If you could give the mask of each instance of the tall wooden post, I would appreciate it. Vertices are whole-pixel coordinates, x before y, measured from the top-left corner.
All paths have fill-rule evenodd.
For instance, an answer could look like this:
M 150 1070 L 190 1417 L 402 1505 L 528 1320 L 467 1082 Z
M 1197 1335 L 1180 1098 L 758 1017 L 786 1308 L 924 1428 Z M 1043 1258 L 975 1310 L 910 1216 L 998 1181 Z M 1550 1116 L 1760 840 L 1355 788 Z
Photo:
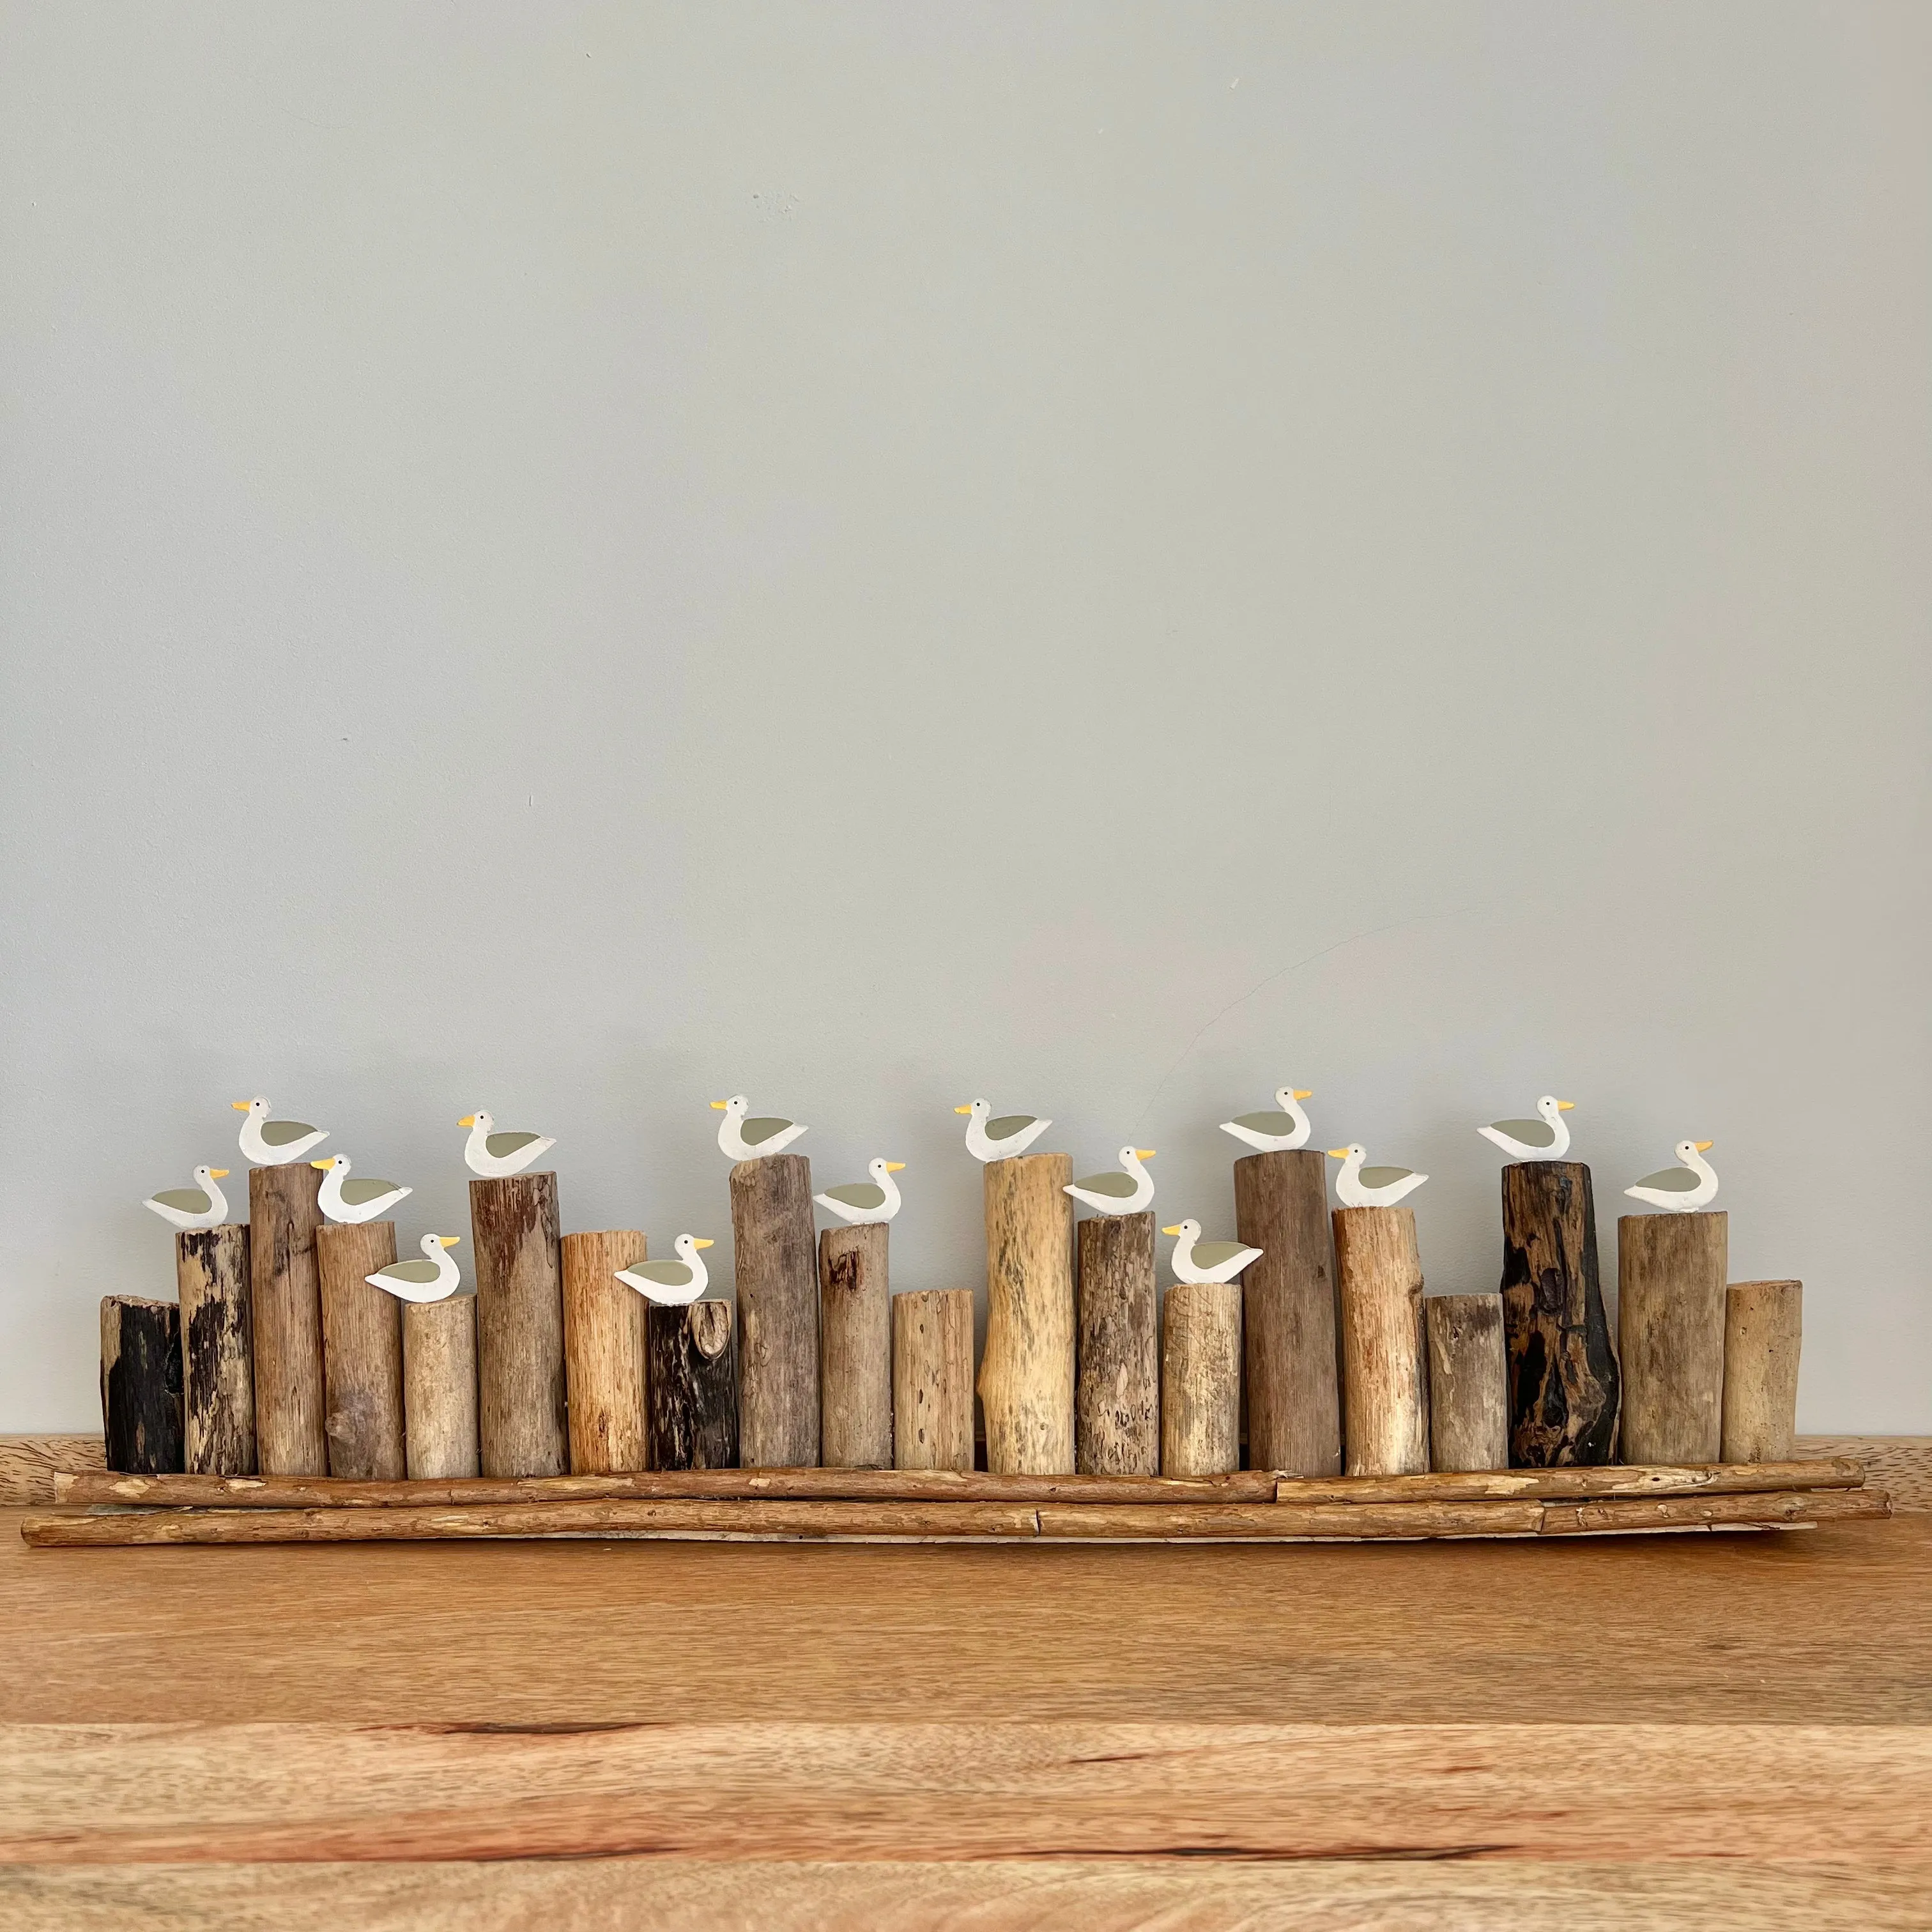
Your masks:
M 1504 1469 L 1509 1466 L 1508 1376 L 1502 1299 L 1492 1293 L 1429 1297 L 1425 1299 L 1432 1466 L 1436 1472 L 1472 1472 Z
M 1231 1472 L 1240 1465 L 1239 1430 L 1242 1358 L 1242 1290 L 1240 1283 L 1175 1283 L 1166 1297 L 1161 1414 L 1162 1475 L 1196 1477 Z
M 670 1470 L 730 1468 L 740 1463 L 739 1394 L 734 1358 L 732 1306 L 720 1300 L 701 1300 L 685 1306 L 650 1305 L 646 1311 L 650 1460 L 655 1469 Z
M 819 1238 L 819 1277 L 822 1343 L 821 1455 L 826 1466 L 886 1468 L 893 1466 L 891 1297 L 889 1284 L 889 1227 L 883 1222 L 827 1228 Z
M 183 1354 L 184 1467 L 190 1473 L 249 1476 L 256 1473 L 256 1420 L 254 1387 L 248 1227 L 232 1223 L 176 1234 L 177 1283 Z
M 405 1304 L 402 1310 L 407 1474 L 411 1479 L 473 1478 L 480 1474 L 476 1351 L 476 1298 L 471 1294 L 458 1293 L 438 1302 Z
M 1622 1216 L 1618 1220 L 1619 1328 L 1622 1382 L 1622 1459 L 1627 1464 L 1707 1464 L 1718 1461 L 1721 1452 L 1728 1217 L 1724 1212 L 1669 1212 Z
M 1620 1379 L 1600 1289 L 1597 1231 L 1590 1169 L 1581 1162 L 1533 1161 L 1509 1164 L 1501 1170 L 1504 1248 L 1501 1296 L 1510 1370 L 1510 1462 L 1520 1467 L 1606 1464 L 1615 1451 Z
M 1263 1252 L 1243 1276 L 1250 1461 L 1251 1466 L 1306 1477 L 1338 1476 L 1342 1470 L 1342 1425 L 1338 1371 L 1336 1294 L 1323 1154 L 1303 1149 L 1255 1154 L 1236 1160 L 1234 1168 L 1237 1232 L 1241 1241 Z
M 779 1154 L 736 1163 L 730 1178 L 737 1308 L 742 1354 L 737 1449 L 744 1467 L 816 1466 L 820 1460 L 818 1295 L 809 1162 L 802 1154 Z
M 470 1188 L 476 1271 L 481 1473 L 489 1477 L 552 1476 L 566 1473 L 568 1466 L 559 1211 L 556 1174 L 549 1171 L 472 1180 Z
M 1423 1280 L 1413 1210 L 1397 1207 L 1341 1208 L 1332 1216 L 1340 1284 L 1344 1391 L 1346 1472 L 1349 1475 L 1395 1475 L 1427 1472 L 1430 1450 Z
M 330 1475 L 362 1480 L 396 1480 L 406 1475 L 401 1304 L 397 1298 L 369 1284 L 365 1277 L 396 1260 L 395 1224 L 388 1220 L 349 1225 L 326 1224 L 316 1231 L 316 1243 L 324 1328 L 326 1421 Z
M 1802 1284 L 1794 1280 L 1731 1284 L 1726 1292 L 1721 1456 L 1726 1463 L 1789 1460 L 1793 1455 L 1802 1329 Z
M 970 1473 L 974 1466 L 974 1296 L 970 1289 L 908 1292 L 892 1298 L 896 1468 L 903 1470 L 947 1469 Z
M 570 1468 L 575 1474 L 641 1471 L 648 1466 L 645 1330 L 647 1303 L 636 1291 L 615 1279 L 616 1271 L 648 1258 L 646 1236 L 638 1230 L 565 1234 L 560 1244 Z
M 1161 1450 L 1159 1322 L 1153 1214 L 1090 1216 L 1076 1222 L 1078 1310 L 1076 1453 L 1080 1473 L 1150 1476 L 1160 1472 Z
M 1072 1272 L 1072 1200 L 1063 1191 L 1072 1179 L 1070 1156 L 1059 1152 L 1016 1155 L 983 1166 L 988 1316 L 978 1385 L 986 1418 L 988 1469 L 995 1474 L 1064 1474 L 1074 1472 L 1075 1310 Z
M 144 1474 L 177 1474 L 183 1470 L 182 1352 L 178 1306 L 173 1304 L 130 1297 L 107 1296 L 100 1302 L 101 1389 L 106 1467 L 117 1472 Z
M 279 1166 L 255 1167 L 250 1171 L 251 1306 L 258 1464 L 263 1475 L 324 1475 L 328 1462 L 320 1293 L 314 1239 L 322 1219 L 318 1201 L 322 1174 L 304 1160 Z

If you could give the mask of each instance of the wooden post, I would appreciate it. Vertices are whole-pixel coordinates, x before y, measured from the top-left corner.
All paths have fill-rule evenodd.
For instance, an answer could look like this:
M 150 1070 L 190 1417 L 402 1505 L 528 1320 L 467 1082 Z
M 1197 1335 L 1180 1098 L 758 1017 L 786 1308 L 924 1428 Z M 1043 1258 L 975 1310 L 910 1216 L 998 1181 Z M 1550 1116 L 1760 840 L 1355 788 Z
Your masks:
M 818 1260 L 821 1322 L 821 1454 L 826 1466 L 886 1468 L 893 1466 L 893 1434 L 891 1298 L 889 1286 L 889 1227 L 884 1222 L 828 1228 L 820 1235 Z
M 986 1419 L 988 1468 L 993 1473 L 1069 1474 L 1075 1470 L 1074 1402 L 1076 1324 L 1072 1271 L 1072 1201 L 1063 1190 L 1072 1179 L 1071 1157 L 1059 1152 L 1012 1156 L 985 1164 L 983 1186 L 988 1286 L 987 1329 L 978 1382 Z
M 107 1296 L 100 1302 L 101 1389 L 106 1466 L 110 1470 L 140 1475 L 183 1472 L 182 1361 L 178 1305 L 132 1297 Z
M 1520 1467 L 1605 1464 L 1615 1452 L 1620 1379 L 1600 1290 L 1596 1220 L 1589 1168 L 1577 1162 L 1535 1161 L 1507 1164 L 1501 1172 L 1504 1250 L 1501 1292 L 1509 1364 L 1510 1460 Z
M 1424 1300 L 1428 1347 L 1428 1388 L 1432 1469 L 1439 1472 L 1474 1472 L 1504 1469 L 1510 1466 L 1508 1370 L 1502 1298 L 1495 1293 L 1430 1296 Z
M 970 1289 L 910 1292 L 893 1297 L 892 1310 L 896 1468 L 902 1470 L 950 1470 L 970 1473 L 974 1468 L 974 1295 Z
M 1667 1212 L 1622 1216 L 1618 1220 L 1619 1331 L 1622 1383 L 1622 1460 L 1627 1463 L 1714 1463 L 1720 1456 L 1727 1270 L 1727 1215 L 1725 1212 Z
M 250 1171 L 251 1307 L 258 1465 L 262 1474 L 322 1475 L 328 1464 L 321 1301 L 315 1249 L 315 1232 L 323 1221 L 318 1202 L 322 1173 L 300 1160 L 282 1166 L 255 1167 Z
M 188 1472 L 230 1475 L 256 1474 L 256 1424 L 250 1297 L 249 1228 L 232 1223 L 176 1234 L 177 1282 L 183 1354 L 184 1466 Z
M 1264 1252 L 1244 1273 L 1244 1318 L 1250 1464 L 1308 1478 L 1339 1475 L 1342 1468 L 1342 1426 L 1338 1374 L 1336 1297 L 1323 1154 L 1306 1149 L 1254 1154 L 1236 1160 L 1234 1170 L 1237 1233 L 1242 1241 Z
M 1793 1456 L 1802 1324 L 1802 1284 L 1793 1280 L 1732 1284 L 1726 1290 L 1720 1459 L 1726 1463 L 1785 1461 Z
M 817 1466 L 820 1460 L 818 1298 L 809 1162 L 802 1154 L 779 1154 L 737 1163 L 730 1171 L 730 1184 L 738 1317 L 742 1330 L 738 1450 L 746 1467 Z
M 472 1294 L 458 1293 L 436 1303 L 405 1304 L 402 1310 L 407 1474 L 410 1478 L 441 1479 L 480 1475 L 476 1352 L 476 1299 Z
M 566 1473 L 568 1461 L 559 1214 L 556 1174 L 544 1172 L 472 1180 L 470 1189 L 476 1272 L 479 1442 L 482 1473 L 488 1476 L 554 1475 Z
M 701 1300 L 686 1306 L 651 1305 L 646 1310 L 650 1462 L 658 1470 L 720 1468 L 738 1466 L 740 1438 L 738 1392 L 733 1348 L 733 1312 L 730 1304 L 718 1300 Z
M 1160 1372 L 1153 1214 L 1144 1212 L 1120 1216 L 1098 1215 L 1076 1222 L 1078 1312 L 1076 1451 L 1079 1473 L 1152 1476 L 1161 1465 Z
M 1221 1284 L 1175 1283 L 1166 1297 L 1161 1404 L 1161 1475 L 1192 1478 L 1238 1470 L 1240 1462 L 1240 1406 L 1242 1363 L 1242 1289 L 1238 1282 Z
M 1412 1209 L 1399 1206 L 1339 1208 L 1332 1216 L 1340 1286 L 1344 1392 L 1346 1473 L 1351 1476 L 1423 1474 L 1429 1468 L 1430 1446 L 1423 1281 Z
M 614 1278 L 616 1270 L 648 1258 L 646 1236 L 638 1230 L 566 1234 L 561 1240 L 563 1334 L 567 1379 L 569 1462 L 573 1474 L 641 1471 L 649 1466 L 645 1384 L 645 1298 Z
M 325 1224 L 316 1232 L 316 1248 L 323 1319 L 326 1435 L 330 1475 L 364 1480 L 400 1478 L 406 1474 L 400 1301 L 364 1278 L 397 1258 L 394 1222 L 377 1221 L 358 1224 Z

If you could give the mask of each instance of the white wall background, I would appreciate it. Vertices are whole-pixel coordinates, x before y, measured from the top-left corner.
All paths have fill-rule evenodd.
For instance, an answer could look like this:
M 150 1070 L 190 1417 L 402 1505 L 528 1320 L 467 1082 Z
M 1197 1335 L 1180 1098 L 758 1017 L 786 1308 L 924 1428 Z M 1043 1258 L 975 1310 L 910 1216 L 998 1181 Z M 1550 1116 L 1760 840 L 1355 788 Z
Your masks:
M 414 1183 L 400 1232 L 467 1231 L 460 1113 L 556 1133 L 566 1226 L 711 1232 L 730 1270 L 725 1172 L 706 1100 L 734 1089 L 802 1120 L 821 1183 L 882 1152 L 908 1162 L 895 1286 L 980 1279 L 978 1170 L 958 1147 L 958 1100 L 1048 1113 L 1083 1172 L 1130 1137 L 1160 1149 L 1160 1207 L 1231 1232 L 1230 1142 L 1213 1125 L 1288 1079 L 1315 1089 L 1317 1131 L 1432 1175 L 1415 1202 L 1432 1288 L 1495 1284 L 1498 1161 L 1472 1125 L 1564 1094 L 1611 1244 L 1619 1190 L 1688 1134 L 1715 1141 L 1736 1278 L 1795 1274 L 1808 1284 L 1803 1426 L 1932 1430 L 1925 1152 L 1932 12 L 1906 4 L 48 4 L 6 5 L 0 67 L 0 610 L 4 643 L 4 1168 L 0 1168 L 0 1428 L 94 1424 L 97 1297 L 172 1291 L 170 1234 L 137 1202 L 235 1149 L 230 1099 L 263 1091 L 371 1171 Z

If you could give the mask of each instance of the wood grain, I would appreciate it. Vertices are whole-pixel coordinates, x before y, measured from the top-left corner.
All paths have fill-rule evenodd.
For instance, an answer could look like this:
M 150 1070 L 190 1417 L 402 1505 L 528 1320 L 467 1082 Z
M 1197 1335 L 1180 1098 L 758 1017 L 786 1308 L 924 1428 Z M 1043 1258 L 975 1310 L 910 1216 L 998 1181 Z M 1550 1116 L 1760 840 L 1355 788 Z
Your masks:
M 253 1474 L 256 1467 L 248 1228 L 232 1223 L 176 1234 L 176 1273 L 183 1356 L 184 1465 L 190 1472 L 228 1475 Z
M 738 1453 L 746 1462 L 764 1466 L 809 1467 L 821 1461 L 818 1291 L 809 1161 L 800 1154 L 779 1154 L 736 1163 L 730 1175 L 740 1357 Z
M 316 1232 L 316 1251 L 324 1333 L 325 1423 L 331 1476 L 363 1480 L 399 1480 L 406 1474 L 401 1302 L 365 1278 L 397 1258 L 395 1224 L 387 1220 L 346 1225 L 326 1223 Z
M 258 1467 L 269 1474 L 320 1475 L 328 1468 L 322 1312 L 314 1236 L 323 1221 L 318 1198 L 322 1175 L 303 1160 L 282 1166 L 254 1168 L 250 1170 L 251 1312 Z
M 484 1474 L 501 1476 L 559 1474 L 568 1468 L 559 1204 L 554 1172 L 472 1179 L 470 1192 L 474 1244 L 480 1465 Z
M 1077 1473 L 1153 1477 L 1160 1472 L 1160 1369 L 1158 1304 L 1152 1213 L 1089 1216 L 1076 1222 L 1077 1290 L 1076 1461 Z
M 893 1466 L 892 1316 L 889 1277 L 889 1226 L 874 1223 L 826 1228 L 819 1237 L 818 1264 L 820 1330 L 820 1459 L 829 1466 L 886 1469 Z
M 1076 1467 L 1074 1426 L 1076 1319 L 1072 1265 L 1072 1201 L 1063 1190 L 1072 1180 L 1071 1158 L 1065 1154 L 1040 1152 L 986 1162 L 982 1171 L 988 1275 L 987 1325 L 977 1385 L 986 1419 L 987 1467 L 998 1472 L 1045 1474 L 1072 1472 Z
M 1242 1372 L 1242 1288 L 1238 1282 L 1221 1284 L 1176 1283 L 1168 1290 L 1164 1307 L 1161 1408 L 1161 1474 L 1171 1477 L 1209 1476 L 1236 1471 L 1240 1463 L 1240 1408 Z
M 412 1479 L 477 1478 L 480 1473 L 478 1395 L 476 1360 L 476 1300 L 474 1294 L 459 1292 L 437 1302 L 406 1304 L 403 1310 L 405 1430 L 408 1476 Z
M 1758 1462 L 1789 1459 L 1792 1452 L 1802 1328 L 1802 1286 L 1796 1280 L 1770 1280 L 1730 1285 L 1726 1290 L 1721 1453 L 1724 1461 Z
M 99 1309 L 100 1382 L 106 1456 L 114 1468 L 140 1474 L 178 1472 L 183 1468 L 182 1362 L 178 1304 L 129 1296 L 103 1297 Z
M 1506 1468 L 1510 1462 L 1508 1372 L 1502 1299 L 1499 1295 L 1478 1294 L 1425 1298 L 1432 1466 L 1437 1472 L 1492 1471 Z
M 1430 1456 L 1426 1353 L 1423 1310 L 1424 1286 L 1412 1209 L 1400 1206 L 1340 1208 L 1332 1216 L 1340 1286 L 1346 1471 L 1351 1475 L 1395 1475 L 1427 1471 Z
M 646 1311 L 648 1450 L 651 1466 L 658 1471 L 728 1470 L 740 1460 L 741 1444 L 738 1378 L 734 1342 L 732 1305 L 721 1300 L 704 1299 L 685 1306 L 650 1305 Z
M 1619 1343 L 1622 1384 L 1621 1454 L 1628 1460 L 1671 1462 L 1715 1462 L 1720 1456 L 1727 1256 L 1727 1214 L 1708 1211 L 1628 1215 L 1618 1219 Z
M 637 1292 L 614 1278 L 617 1270 L 648 1258 L 646 1238 L 641 1231 L 628 1229 L 564 1234 L 560 1243 L 569 1468 L 573 1474 L 634 1471 L 647 1468 L 645 1322 L 646 1301 Z

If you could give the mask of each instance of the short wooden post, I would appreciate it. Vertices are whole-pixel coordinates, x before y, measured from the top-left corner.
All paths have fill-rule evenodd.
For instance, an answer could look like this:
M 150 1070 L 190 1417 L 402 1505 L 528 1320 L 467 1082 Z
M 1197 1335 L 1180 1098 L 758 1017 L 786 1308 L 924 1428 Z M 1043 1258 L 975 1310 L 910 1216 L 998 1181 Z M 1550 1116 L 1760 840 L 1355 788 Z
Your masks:
M 1802 1330 L 1802 1284 L 1794 1280 L 1736 1283 L 1727 1287 L 1724 1350 L 1721 1460 L 1726 1463 L 1784 1461 L 1793 1456 Z
M 1721 1453 L 1727 1265 L 1727 1214 L 1721 1210 L 1624 1216 L 1618 1220 L 1619 1348 L 1622 1381 L 1622 1460 L 1629 1464 L 1706 1464 L 1718 1462 Z
M 1600 1289 L 1597 1230 L 1590 1168 L 1579 1162 L 1532 1161 L 1509 1164 L 1501 1170 L 1504 1249 L 1501 1293 L 1510 1372 L 1509 1408 L 1511 1464 L 1527 1468 L 1604 1464 L 1615 1450 L 1621 1381 Z
M 397 1259 L 395 1223 L 387 1220 L 356 1224 L 326 1224 L 316 1231 L 316 1247 L 323 1318 L 326 1437 L 331 1476 L 365 1480 L 398 1480 L 406 1475 L 401 1306 L 398 1298 L 369 1284 L 365 1277 Z
M 476 1272 L 479 1438 L 482 1474 L 492 1477 L 548 1476 L 566 1474 L 568 1465 L 559 1210 L 556 1174 L 547 1171 L 472 1180 L 470 1189 Z
M 1306 1149 L 1252 1154 L 1234 1162 L 1236 1229 L 1240 1240 L 1264 1252 L 1244 1272 L 1244 1324 L 1250 1464 L 1305 1478 L 1335 1476 L 1342 1471 L 1342 1427 L 1338 1371 L 1336 1297 L 1324 1154 Z
M 1242 1288 L 1239 1283 L 1175 1283 L 1166 1297 L 1161 1401 L 1161 1474 L 1193 1478 L 1230 1472 L 1240 1467 L 1240 1406 L 1242 1363 Z
M 321 1302 L 315 1247 L 316 1230 L 323 1223 L 318 1198 L 322 1174 L 304 1160 L 280 1166 L 255 1167 L 250 1171 L 251 1309 L 258 1466 L 263 1475 L 326 1475 L 328 1462 Z
M 1063 1474 L 1075 1470 L 1074 1394 L 1076 1324 L 1072 1268 L 1072 1201 L 1063 1190 L 1072 1180 L 1071 1156 L 1060 1152 L 1014 1156 L 985 1164 L 983 1185 L 988 1274 L 988 1324 L 978 1382 L 986 1420 L 988 1469 L 995 1474 Z
M 650 1466 L 659 1471 L 737 1467 L 740 1460 L 739 1401 L 733 1342 L 732 1305 L 721 1300 L 701 1300 L 685 1306 L 650 1305 L 646 1310 L 648 1432 Z
M 1419 1474 L 1429 1470 L 1430 1447 L 1423 1280 L 1412 1209 L 1398 1207 L 1342 1208 L 1332 1214 L 1340 1287 L 1345 1411 L 1346 1472 L 1351 1476 Z
M 1153 1214 L 1145 1212 L 1120 1216 L 1096 1215 L 1076 1222 L 1078 1312 L 1076 1450 L 1077 1470 L 1082 1473 L 1151 1476 L 1160 1473 L 1161 1452 L 1159 1323 Z
M 250 1311 L 249 1228 L 242 1223 L 178 1232 L 176 1237 L 178 1305 L 183 1353 L 184 1467 L 188 1473 L 250 1476 L 257 1472 Z
M 730 1172 L 730 1187 L 742 1364 L 737 1449 L 746 1467 L 817 1466 L 820 1459 L 819 1304 L 809 1162 L 802 1154 L 779 1154 L 737 1163 Z
M 571 1471 L 580 1474 L 640 1471 L 648 1467 L 644 1297 L 615 1278 L 616 1270 L 648 1258 L 646 1236 L 638 1230 L 565 1234 L 561 1239 L 563 1332 L 568 1394 L 568 1434 Z
M 820 1234 L 818 1260 L 821 1325 L 821 1456 L 826 1467 L 890 1468 L 893 1466 L 892 1314 L 889 1279 L 889 1227 L 883 1222 L 828 1228 Z
M 410 1478 L 444 1479 L 480 1475 L 476 1297 L 460 1292 L 438 1302 L 405 1304 L 402 1310 L 407 1474 Z
M 1508 1372 L 1502 1298 L 1493 1293 L 1426 1297 L 1424 1304 L 1428 1348 L 1428 1384 L 1432 1466 L 1436 1472 L 1473 1472 L 1505 1469 L 1510 1466 Z
M 125 1296 L 107 1296 L 100 1302 L 101 1388 L 106 1467 L 117 1472 L 144 1474 L 176 1474 L 183 1471 L 182 1360 L 177 1304 Z
M 908 1292 L 893 1297 L 892 1314 L 896 1466 L 901 1470 L 943 1469 L 970 1472 L 974 1468 L 974 1296 L 970 1289 Z

